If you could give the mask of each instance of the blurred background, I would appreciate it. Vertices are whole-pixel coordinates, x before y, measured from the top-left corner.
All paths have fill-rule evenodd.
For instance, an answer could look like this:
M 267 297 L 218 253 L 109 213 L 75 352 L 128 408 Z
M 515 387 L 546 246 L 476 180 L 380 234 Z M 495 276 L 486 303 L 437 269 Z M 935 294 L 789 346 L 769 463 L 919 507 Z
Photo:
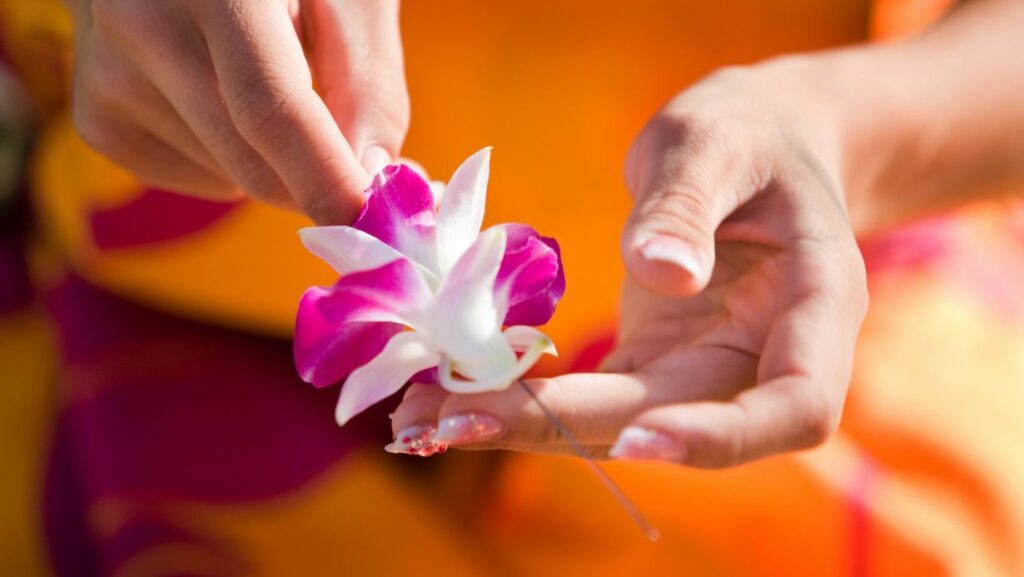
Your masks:
M 71 22 L 60 0 L 2 0 L 0 15 L 0 574 L 13 576 L 330 575 L 617 575 L 1024 575 L 1024 401 L 1024 208 L 1013 202 L 980 204 L 862 240 L 873 303 L 860 342 L 851 395 L 839 434 L 822 448 L 723 472 L 697 472 L 669 466 L 612 463 L 607 467 L 661 530 L 661 542 L 649 544 L 587 469 L 573 459 L 455 452 L 424 461 L 387 455 L 387 406 L 363 415 L 343 430 L 333 423 L 336 389 L 316 390 L 296 378 L 289 339 L 298 297 L 307 286 L 332 282 L 333 273 L 301 247 L 295 233 L 306 220 L 254 202 L 213 203 L 147 187 L 94 153 L 75 134 L 69 118 Z M 570 288 L 548 331 L 563 353 L 540 372 L 592 369 L 612 344 L 620 279 L 618 234 L 630 204 L 621 176 L 627 145 L 666 99 L 719 66 L 754 62 L 773 55 L 909 35 L 941 15 L 948 2 L 843 0 L 636 0 L 627 3 L 532 0 L 496 3 L 406 1 L 401 14 L 414 119 L 404 153 L 443 179 L 473 150 L 495 146 L 487 221 L 524 221 L 561 241 Z

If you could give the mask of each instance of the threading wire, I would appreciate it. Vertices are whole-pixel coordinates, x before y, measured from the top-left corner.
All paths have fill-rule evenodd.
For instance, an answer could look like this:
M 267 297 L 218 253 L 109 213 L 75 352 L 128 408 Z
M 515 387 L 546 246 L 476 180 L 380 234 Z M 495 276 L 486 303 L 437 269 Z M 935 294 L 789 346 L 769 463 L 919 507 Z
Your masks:
M 650 541 L 655 542 L 660 538 L 660 531 L 652 525 L 646 517 L 620 487 L 594 459 L 588 455 L 584 447 L 564 425 L 555 413 L 546 406 L 532 389 L 524 380 L 518 379 L 518 383 L 537 404 L 562 437 L 567 440 L 578 457 L 586 461 L 590 467 Z

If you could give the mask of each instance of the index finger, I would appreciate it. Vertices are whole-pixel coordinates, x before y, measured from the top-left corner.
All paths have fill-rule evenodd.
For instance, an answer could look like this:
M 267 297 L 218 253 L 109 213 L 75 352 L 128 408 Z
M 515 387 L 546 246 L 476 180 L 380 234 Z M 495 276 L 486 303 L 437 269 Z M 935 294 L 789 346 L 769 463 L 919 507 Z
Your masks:
M 641 412 L 662 404 L 730 397 L 753 380 L 753 357 L 731 350 L 708 347 L 681 351 L 666 356 L 641 372 L 625 374 L 607 373 L 575 373 L 547 379 L 531 379 L 526 382 L 534 394 L 515 384 L 503 391 L 464 395 L 452 394 L 430 403 L 403 401 L 396 411 L 392 426 L 397 436 L 406 428 L 425 422 L 436 423 L 438 431 L 435 439 L 449 445 L 469 449 L 489 449 L 500 448 L 555 454 L 574 453 L 573 444 L 535 401 L 534 396 L 553 413 L 574 439 L 599 456 L 615 441 L 617 433 Z
M 202 2 L 200 10 L 206 11 L 203 30 L 229 112 L 240 133 L 274 168 L 301 208 L 318 224 L 351 223 L 362 203 L 361 191 L 369 184 L 370 177 L 361 166 L 323 101 L 313 88 L 312 75 L 290 15 L 283 3 L 264 1 L 254 2 Z

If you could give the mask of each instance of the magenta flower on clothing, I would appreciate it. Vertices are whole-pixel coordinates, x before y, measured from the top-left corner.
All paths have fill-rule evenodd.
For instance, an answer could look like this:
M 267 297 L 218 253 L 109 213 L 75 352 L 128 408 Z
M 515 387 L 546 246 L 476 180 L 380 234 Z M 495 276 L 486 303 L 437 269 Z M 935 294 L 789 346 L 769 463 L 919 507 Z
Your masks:
M 389 165 L 375 178 L 362 211 L 352 226 L 310 227 L 299 232 L 306 248 L 330 264 L 342 276 L 332 288 L 312 287 L 302 296 L 296 320 L 294 354 L 300 377 L 320 388 L 344 380 L 336 414 L 339 425 L 397 391 L 410 380 L 433 381 L 455 393 L 472 393 L 505 389 L 521 376 L 544 354 L 556 354 L 552 341 L 534 327 L 548 322 L 566 287 L 558 243 L 521 224 L 501 224 L 481 232 L 491 156 L 489 147 L 473 155 L 457 169 L 447 186 L 433 186 L 406 165 Z

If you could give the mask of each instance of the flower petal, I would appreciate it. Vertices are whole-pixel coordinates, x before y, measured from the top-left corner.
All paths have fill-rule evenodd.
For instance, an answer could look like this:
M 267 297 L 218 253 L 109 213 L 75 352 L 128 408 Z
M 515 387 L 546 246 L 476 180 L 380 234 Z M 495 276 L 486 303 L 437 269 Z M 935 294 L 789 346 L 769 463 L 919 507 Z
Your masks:
M 437 271 L 437 264 L 434 234 L 436 215 L 433 195 L 427 181 L 406 165 L 390 165 L 377 175 L 369 190 L 369 195 L 353 227 L 365 232 L 378 239 L 432 271 Z
M 332 266 L 339 275 L 345 275 L 354 272 L 373 269 L 403 257 L 397 250 L 365 232 L 349 226 L 317 226 L 300 229 L 299 234 L 303 245 L 311 252 Z
M 494 299 L 494 284 L 505 248 L 505 230 L 495 227 L 483 233 L 458 261 L 443 281 L 431 311 L 429 333 L 440 350 L 457 362 L 459 371 L 471 379 L 499 373 L 515 363 L 515 355 L 501 334 L 501 316 Z
M 506 389 L 529 370 L 543 354 L 556 354 L 552 341 L 533 327 L 511 327 L 504 334 L 512 348 L 523 352 L 522 356 L 513 364 L 501 372 L 485 378 L 477 379 L 459 379 L 454 374 L 455 364 L 446 357 L 441 360 L 438 371 L 440 383 L 446 390 L 459 394 L 472 394 Z
M 497 279 L 496 288 L 499 305 L 503 304 L 507 309 L 503 322 L 507 325 L 542 325 L 550 319 L 565 290 L 565 277 L 558 244 L 554 239 L 543 237 L 530 227 L 522 224 L 507 224 L 499 226 L 505 229 L 508 239 L 505 253 Z
M 329 264 L 342 276 L 356 272 L 375 269 L 393 261 L 406 258 L 403 254 L 391 246 L 363 231 L 349 226 L 320 226 L 303 228 L 299 232 L 300 238 L 308 250 Z M 414 261 L 429 284 L 435 287 L 440 282 L 433 272 Z
M 402 324 L 362 322 L 336 324 L 325 319 L 319 309 L 319 301 L 330 293 L 326 288 L 314 287 L 306 291 L 300 302 L 296 322 L 293 349 L 294 360 L 301 378 L 317 387 L 325 387 L 342 380 L 358 367 L 368 362 L 380 352 L 391 337 L 403 330 Z
M 437 367 L 435 366 L 421 371 L 410 377 L 409 381 L 413 383 L 426 384 L 439 384 L 438 377 Z
M 343 277 L 317 301 L 317 307 L 322 315 L 329 321 L 336 324 L 355 322 L 388 322 L 404 324 L 415 329 L 423 326 L 422 317 L 431 300 L 431 291 L 425 280 L 409 260 L 403 258 L 373 270 L 356 272 Z
M 439 364 L 440 355 L 432 348 L 424 335 L 410 331 L 404 331 L 392 337 L 385 347 L 373 360 L 352 372 L 343 386 L 336 409 L 336 419 L 339 425 L 343 425 L 360 412 L 400 390 L 415 373 Z
M 437 215 L 436 241 L 439 270 L 443 273 L 451 269 L 459 258 L 470 246 L 478 236 L 483 220 L 489 174 L 489 167 L 491 148 L 487 147 L 470 156 L 454 173 L 443 193 Z
M 513 326 L 507 328 L 503 333 L 508 343 L 515 352 L 525 352 L 536 346 L 541 346 L 540 353 L 547 354 L 558 357 L 558 354 L 554 344 L 548 336 L 531 326 Z

